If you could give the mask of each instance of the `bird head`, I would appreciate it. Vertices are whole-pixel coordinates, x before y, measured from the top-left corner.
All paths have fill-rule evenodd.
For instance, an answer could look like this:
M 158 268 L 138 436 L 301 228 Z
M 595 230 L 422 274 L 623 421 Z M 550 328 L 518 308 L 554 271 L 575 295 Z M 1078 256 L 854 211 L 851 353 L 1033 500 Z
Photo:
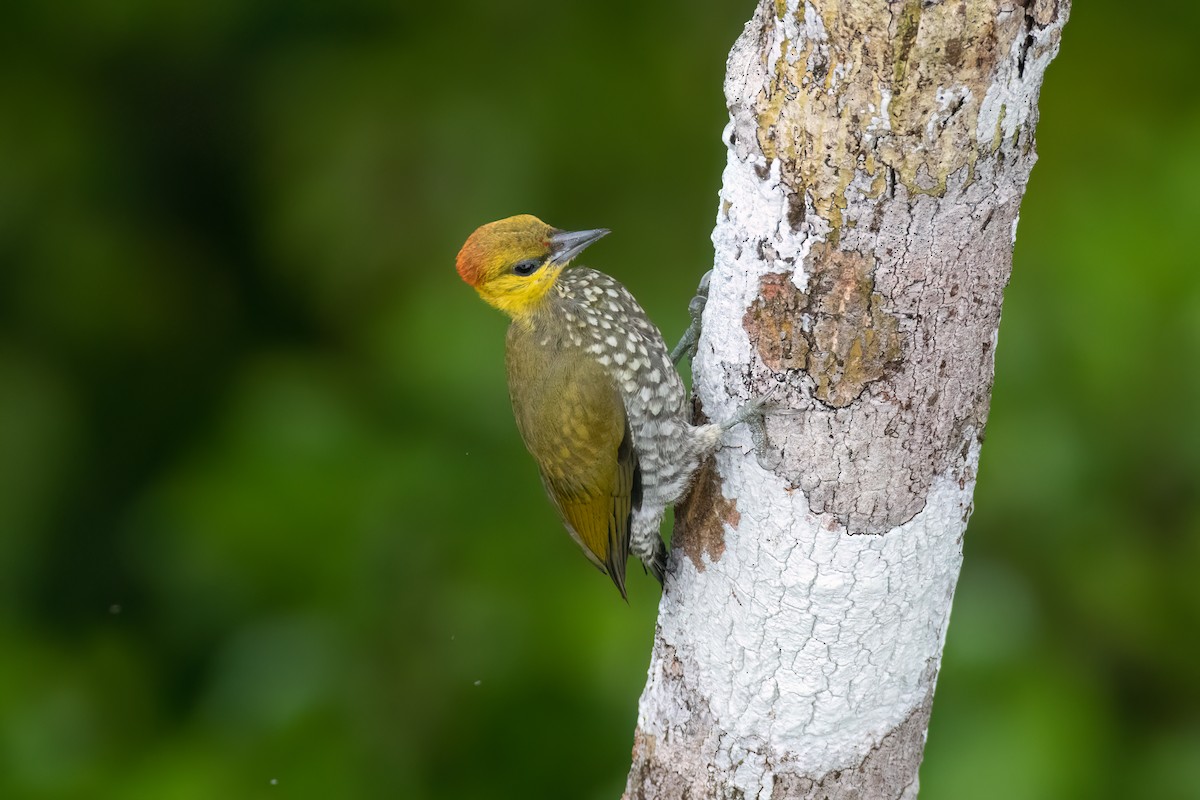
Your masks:
M 457 269 L 463 280 L 474 288 L 485 301 L 516 319 L 527 319 L 535 312 L 563 269 L 587 246 L 610 232 L 606 228 L 571 232 L 553 228 L 532 215 L 518 215 L 484 225 L 471 234 L 457 255 Z

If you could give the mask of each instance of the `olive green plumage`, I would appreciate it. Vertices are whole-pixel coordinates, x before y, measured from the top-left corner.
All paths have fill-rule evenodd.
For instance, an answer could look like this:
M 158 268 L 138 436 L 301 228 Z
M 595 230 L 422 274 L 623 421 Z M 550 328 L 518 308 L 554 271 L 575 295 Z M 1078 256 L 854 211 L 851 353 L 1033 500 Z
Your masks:
M 629 533 L 636 467 L 632 441 L 619 393 L 603 369 L 593 360 L 557 357 L 553 351 L 541 345 L 534 330 L 513 324 L 508 332 L 506 360 L 509 389 L 517 425 L 525 444 L 539 466 L 545 489 L 574 539 L 594 563 L 609 574 L 624 594 L 624 567 L 628 554 Z

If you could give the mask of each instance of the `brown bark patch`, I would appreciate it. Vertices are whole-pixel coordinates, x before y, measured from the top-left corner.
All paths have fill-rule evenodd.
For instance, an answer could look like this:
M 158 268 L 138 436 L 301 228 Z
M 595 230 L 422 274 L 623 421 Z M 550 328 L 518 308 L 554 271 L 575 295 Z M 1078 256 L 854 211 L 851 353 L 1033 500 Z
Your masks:
M 890 367 L 900 362 L 902 351 L 897 318 L 884 310 L 884 298 L 875 290 L 873 261 L 857 252 L 841 251 L 822 243 L 814 247 L 810 262 L 816 271 L 810 282 L 813 290 L 808 295 L 795 286 L 790 274 L 770 273 L 759 279 L 759 295 L 744 316 L 743 324 L 764 363 L 775 372 L 796 369 L 808 371 L 815 383 L 814 397 L 829 406 L 842 409 L 857 400 L 869 384 L 884 377 Z
M 815 397 L 828 405 L 838 408 L 846 407 L 859 397 L 868 384 L 883 377 L 888 366 L 900 362 L 901 350 L 897 319 L 883 311 L 883 297 L 874 291 L 873 262 L 859 253 L 836 250 L 823 243 L 813 249 L 812 263 L 820 268 L 814 278 L 814 303 L 813 345 L 808 369 L 816 382 Z
M 698 800 L 718 796 L 707 757 L 714 755 L 723 735 L 712 713 L 707 700 L 687 683 L 684 666 L 677 656 L 675 648 L 658 638 L 650 667 L 658 673 L 656 677 L 672 694 L 679 707 L 686 707 L 690 713 L 681 725 L 670 727 L 656 735 L 639 726 L 635 732 L 632 754 L 632 766 L 622 800 Z
M 771 273 L 760 277 L 758 296 L 748 310 L 743 320 L 743 326 L 756 346 L 762 360 L 774 373 L 792 369 L 807 369 L 811 344 L 803 329 L 802 316 L 808 308 L 810 298 L 796 287 L 789 273 Z
M 672 540 L 673 546 L 687 554 L 698 571 L 705 571 L 703 556 L 707 555 L 710 561 L 717 562 L 725 551 L 724 530 L 725 523 L 736 529 L 741 520 L 736 501 L 724 497 L 713 459 L 709 459 L 701 468 L 691 491 L 685 501 L 676 507 L 676 521 Z

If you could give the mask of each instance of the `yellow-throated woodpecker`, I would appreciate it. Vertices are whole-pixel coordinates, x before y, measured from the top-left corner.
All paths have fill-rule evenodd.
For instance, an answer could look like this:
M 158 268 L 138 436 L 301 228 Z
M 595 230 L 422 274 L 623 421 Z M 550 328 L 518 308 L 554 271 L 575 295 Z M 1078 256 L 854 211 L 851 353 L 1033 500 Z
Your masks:
M 506 361 L 509 390 L 518 430 L 539 468 L 545 489 L 573 538 L 597 567 L 606 572 L 624 597 L 626 559 L 632 551 L 662 583 L 668 554 L 658 531 L 666 508 L 682 498 L 703 459 L 714 449 L 728 425 L 691 425 L 686 414 L 686 393 L 660 333 L 631 294 L 612 277 L 588 268 L 565 269 L 576 255 L 610 231 L 601 229 L 572 232 L 557 230 L 531 215 L 519 215 L 481 226 L 466 240 L 457 257 L 458 274 L 487 302 L 509 315 Z

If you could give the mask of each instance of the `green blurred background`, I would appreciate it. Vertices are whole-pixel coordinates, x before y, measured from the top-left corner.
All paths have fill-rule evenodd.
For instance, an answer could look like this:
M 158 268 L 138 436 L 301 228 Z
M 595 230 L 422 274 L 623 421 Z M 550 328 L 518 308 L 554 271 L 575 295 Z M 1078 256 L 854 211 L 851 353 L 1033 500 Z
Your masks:
M 682 330 L 693 285 L 709 263 L 721 168 L 724 58 L 754 2 L 428 3 L 374 1 L 9 2 L 0 29 L 0 798 L 206 799 L 215 798 L 616 798 L 623 785 L 656 612 L 657 586 L 635 569 L 627 606 L 562 533 L 511 422 L 502 367 L 504 320 L 458 281 L 452 258 L 478 223 L 529 210 L 560 226 L 614 229 L 592 260 L 630 285 L 671 339 Z M 1200 163 L 1196 4 L 1177 2 L 1134 14 L 1117 0 L 1081 0 L 1043 91 L 1038 163 L 1026 198 L 999 348 L 994 404 L 922 777 L 922 798 L 1199 798 L 1200 788 L 1200 292 L 1194 248 Z

